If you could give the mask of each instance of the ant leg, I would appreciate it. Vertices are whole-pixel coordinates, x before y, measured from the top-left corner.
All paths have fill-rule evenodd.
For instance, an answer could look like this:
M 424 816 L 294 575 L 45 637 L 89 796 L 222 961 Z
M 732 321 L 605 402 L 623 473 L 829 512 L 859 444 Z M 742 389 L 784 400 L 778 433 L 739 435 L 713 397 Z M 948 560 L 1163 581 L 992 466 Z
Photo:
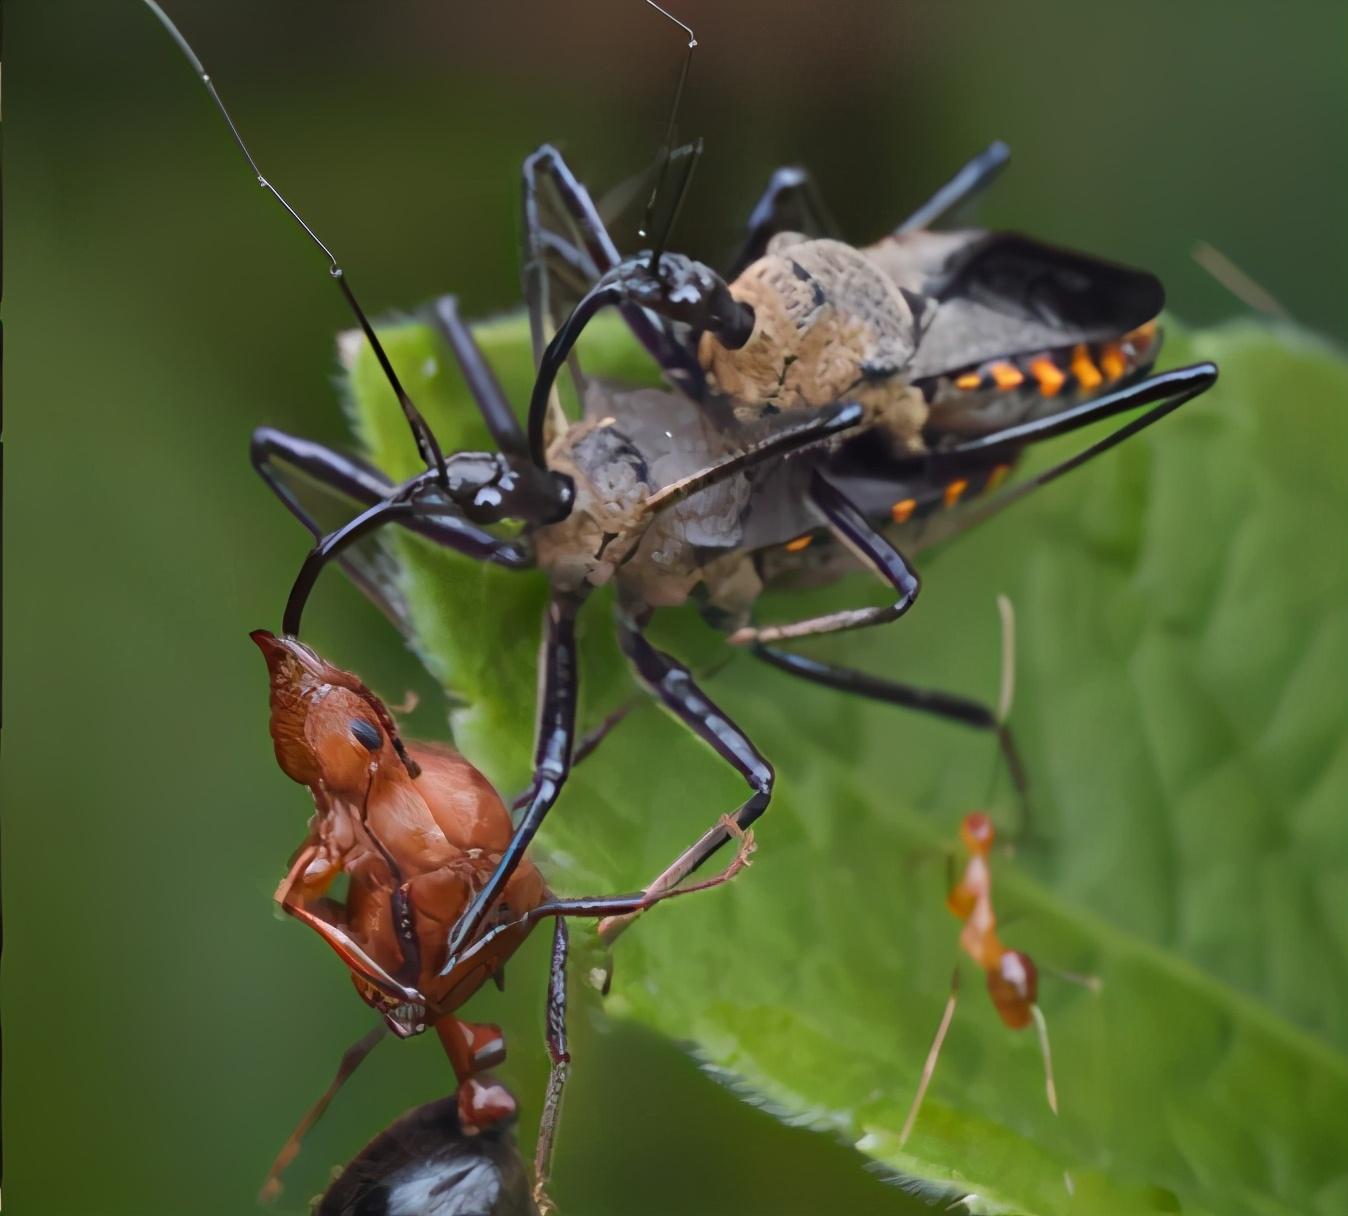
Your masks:
M 798 229 L 812 236 L 828 235 L 838 231 L 811 176 L 806 169 L 796 166 L 785 166 L 774 170 L 768 185 L 750 213 L 745 239 L 731 266 L 728 278 L 734 280 L 751 264 L 765 253 L 769 240 L 778 232 Z
M 566 221 L 573 227 L 574 244 L 582 248 L 595 272 L 589 283 L 618 265 L 621 257 L 588 192 L 556 149 L 546 143 L 527 158 L 523 166 L 523 227 L 525 235 L 525 255 L 522 273 L 536 360 L 541 360 L 545 344 L 551 336 L 546 329 L 556 324 L 551 309 L 549 262 L 556 256 L 558 243 L 541 218 L 540 205 L 544 183 L 552 193 Z M 700 366 L 656 317 L 635 304 L 625 303 L 619 307 L 634 334 L 673 382 L 700 396 L 702 381 Z
M 569 949 L 569 932 L 564 917 L 557 916 L 555 923 L 546 1006 L 546 1042 L 550 1060 L 550 1073 L 540 1123 L 534 1162 L 534 1200 L 541 1212 L 549 1210 L 552 1206 L 546 1195 L 553 1149 L 564 1089 L 568 1078 L 570 1063 L 567 1032 L 567 964 Z
M 1010 160 L 1010 147 L 998 139 L 967 163 L 904 221 L 893 230 L 893 236 L 931 227 L 953 209 L 968 200 L 990 184 Z
M 722 832 L 721 842 L 731 838 L 738 840 L 739 846 L 735 856 L 725 869 L 705 879 L 684 885 L 668 884 L 658 888 L 655 884 L 643 891 L 618 895 L 555 899 L 539 905 L 516 920 L 496 926 L 479 938 L 456 960 L 457 965 L 467 962 L 489 949 L 497 936 L 529 926 L 549 917 L 601 918 L 599 932 L 608 945 L 632 918 L 663 901 L 716 888 L 730 881 L 749 865 L 756 846 L 753 832 L 741 829 L 734 816 L 726 815 L 719 821 L 718 830 Z M 699 846 L 694 846 L 681 855 L 666 873 L 681 865 L 696 852 Z M 701 852 L 697 862 L 681 870 L 685 875 L 719 846 L 714 845 Z
M 745 645 L 840 632 L 887 623 L 904 615 L 913 604 L 920 589 L 920 580 L 901 553 L 870 525 L 860 511 L 816 469 L 812 475 L 809 497 L 826 518 L 834 532 L 887 583 L 898 593 L 898 598 L 889 605 L 840 611 L 783 625 L 742 628 L 729 636 L 730 644 Z
M 959 988 L 959 971 L 957 966 L 953 972 L 950 992 L 937 1030 L 925 1060 L 918 1088 L 899 1137 L 899 1148 L 903 1147 L 910 1135 L 934 1072 L 937 1061 L 956 1008 Z
M 976 700 L 940 690 L 919 687 L 848 668 L 828 664 L 812 658 L 756 643 L 749 650 L 754 656 L 779 670 L 814 683 L 872 700 L 929 714 L 994 734 L 1025 817 L 1029 809 L 1028 780 L 1011 729 L 991 706 Z
M 382 1021 L 344 1052 L 332 1081 L 324 1092 L 303 1115 L 277 1154 L 259 1191 L 258 1201 L 265 1204 L 273 1201 L 281 1194 L 283 1187 L 281 1176 L 299 1153 L 303 1139 L 323 1115 L 338 1091 L 385 1036 L 387 1029 Z
M 309 909 L 290 901 L 283 901 L 282 906 L 284 911 L 312 929 L 336 952 L 347 969 L 376 986 L 400 994 L 407 1002 L 424 1003 L 424 997 L 415 989 L 404 985 L 377 962 L 340 926 L 336 925 Z
M 525 455 L 528 446 L 518 420 L 495 374 L 472 335 L 470 328 L 460 318 L 455 295 L 445 295 L 434 301 L 430 315 L 435 329 L 451 348 L 473 398 L 498 450 L 505 455 Z
M 447 975 L 460 963 L 459 953 L 480 927 L 487 911 L 495 902 L 560 793 L 572 763 L 579 672 L 575 632 L 575 621 L 584 595 L 553 590 L 545 618 L 546 629 L 540 666 L 542 673 L 533 778 L 530 787 L 518 802 L 525 810 L 493 872 L 454 925 L 448 937 L 447 961 L 439 974 Z

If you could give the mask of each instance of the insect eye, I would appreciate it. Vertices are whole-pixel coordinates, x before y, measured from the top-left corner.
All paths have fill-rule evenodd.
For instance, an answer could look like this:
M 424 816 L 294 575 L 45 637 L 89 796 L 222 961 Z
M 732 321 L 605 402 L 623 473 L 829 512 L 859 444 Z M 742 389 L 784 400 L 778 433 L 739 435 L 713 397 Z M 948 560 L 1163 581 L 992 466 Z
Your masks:
M 350 729 L 354 738 L 369 751 L 374 752 L 378 751 L 382 745 L 382 736 L 378 726 L 364 719 L 357 718 L 350 721 Z

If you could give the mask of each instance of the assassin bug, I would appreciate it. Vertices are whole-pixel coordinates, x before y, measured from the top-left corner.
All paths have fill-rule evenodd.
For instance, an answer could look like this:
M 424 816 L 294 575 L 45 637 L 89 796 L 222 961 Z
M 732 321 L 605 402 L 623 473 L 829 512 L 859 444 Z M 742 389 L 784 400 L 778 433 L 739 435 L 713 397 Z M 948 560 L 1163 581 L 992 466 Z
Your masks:
M 357 992 L 401 1039 L 435 1028 L 458 1079 L 457 1116 L 465 1132 L 491 1127 L 514 1115 L 515 1102 L 506 1089 L 483 1075 L 505 1058 L 505 1043 L 499 1026 L 463 1022 L 456 1014 L 465 1001 L 496 976 L 538 922 L 553 919 L 554 931 L 547 1005 L 547 1044 L 552 1064 L 535 1159 L 535 1198 L 543 1205 L 550 1155 L 569 1065 L 566 1029 L 567 918 L 630 917 L 669 897 L 710 889 L 731 880 L 749 861 L 754 840 L 729 819 L 722 825 L 739 839 L 739 850 L 727 869 L 697 883 L 661 892 L 582 898 L 556 898 L 529 857 L 522 858 L 492 903 L 484 922 L 455 957 L 447 959 L 448 932 L 489 878 L 511 841 L 511 821 L 505 805 L 485 778 L 461 755 L 441 746 L 402 741 L 390 712 L 359 679 L 323 660 L 306 645 L 259 630 L 251 635 L 266 660 L 270 678 L 271 734 L 279 767 L 313 795 L 315 813 L 275 897 L 283 910 L 316 931 L 350 970 Z M 279 1175 L 334 1092 L 378 1041 L 368 1035 L 346 1055 L 335 1082 L 282 1150 L 263 1194 L 277 1191 Z M 326 894 L 340 875 L 349 883 L 344 902 Z
M 802 678 L 994 731 L 1010 757 L 1010 737 L 992 709 L 978 702 L 834 666 L 772 646 L 773 642 L 883 623 L 904 615 L 918 594 L 919 581 L 905 554 L 936 538 L 927 517 L 997 485 L 1026 445 L 1145 404 L 1153 408 L 1069 459 L 987 499 L 964 523 L 982 518 L 1107 450 L 1210 387 L 1217 369 L 1206 363 L 1140 379 L 1156 354 L 1162 291 L 1154 277 L 1005 234 L 935 234 L 923 229 L 991 178 L 1007 156 L 996 144 L 925 203 L 874 255 L 836 243 L 773 237 L 786 201 L 813 195 L 802 173 L 780 171 L 752 216 L 742 275 L 729 284 L 701 263 L 656 249 L 622 262 L 587 193 L 553 148 L 541 148 L 525 164 L 526 297 L 535 336 L 556 320 L 551 286 L 561 277 L 596 280 L 544 348 L 524 431 L 449 296 L 437 302 L 431 316 L 459 364 L 498 451 L 444 454 L 409 399 L 330 252 L 283 198 L 277 197 L 325 255 L 401 404 L 427 468 L 399 485 L 359 460 L 264 427 L 253 436 L 254 466 L 317 540 L 292 587 L 282 626 L 293 636 L 321 569 L 338 559 L 377 595 L 381 589 L 357 562 L 354 544 L 390 521 L 468 557 L 512 568 L 538 564 L 549 576 L 534 777 L 502 860 L 451 930 L 447 969 L 474 936 L 560 793 L 571 763 L 577 701 L 576 617 L 591 588 L 617 583 L 619 642 L 641 683 L 740 773 L 750 790 L 734 819 L 744 829 L 767 809 L 774 769 L 677 660 L 653 647 L 644 634 L 653 610 L 698 595 L 708 618 L 763 660 Z M 677 390 L 624 392 L 593 380 L 585 384 L 585 419 L 564 429 L 550 404 L 554 380 L 590 317 L 616 305 Z M 858 558 L 895 591 L 892 603 L 764 629 L 750 626 L 749 611 L 764 587 L 832 578 Z M 728 399 L 711 390 L 734 377 L 717 351 L 760 351 L 778 342 L 781 378 L 790 397 Z M 347 524 L 325 534 L 290 483 L 315 481 L 361 508 Z M 718 821 L 649 890 L 673 887 L 730 838 Z M 223 113 L 223 103 L 189 46 L 172 31 Z M 574 241 L 547 226 L 550 208 L 574 228 Z M 807 322 L 792 332 L 764 328 L 772 316 Z M 489 529 L 504 520 L 523 523 L 523 532 L 502 537 Z M 850 379 L 830 370 L 836 350 L 851 361 Z M 760 284 L 753 303 L 735 296 L 744 281 Z M 837 293 L 856 326 L 837 316 L 828 291 Z M 778 271 L 757 269 L 764 249 Z M 257 164 L 229 123 L 253 172 Z
M 1004 1024 L 1013 1031 L 1035 1025 L 1043 1060 L 1047 1103 L 1055 1116 L 1059 1113 L 1047 1026 L 1038 1003 L 1038 968 L 1027 954 L 1003 946 L 997 931 L 989 860 L 996 834 L 990 818 L 980 811 L 965 815 L 960 831 L 961 841 L 968 855 L 961 879 L 950 888 L 946 901 L 948 909 L 962 924 L 959 946 L 984 973 L 990 998 Z M 919 1085 L 899 1137 L 900 1148 L 909 1140 L 955 1011 L 958 996 L 960 975 L 958 965 L 953 972 L 950 994 L 924 1064 Z M 1098 991 L 1098 980 L 1061 974 Z

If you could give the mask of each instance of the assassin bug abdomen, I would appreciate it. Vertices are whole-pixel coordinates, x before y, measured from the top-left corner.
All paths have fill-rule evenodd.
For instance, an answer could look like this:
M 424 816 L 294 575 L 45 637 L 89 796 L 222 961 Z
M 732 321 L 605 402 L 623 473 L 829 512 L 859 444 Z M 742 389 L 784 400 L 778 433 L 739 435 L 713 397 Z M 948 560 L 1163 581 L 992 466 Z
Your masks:
M 971 231 L 957 232 L 899 231 L 864 249 L 865 256 L 903 291 L 921 297 L 930 313 L 909 375 L 932 411 L 926 425 L 928 439 L 987 433 L 1029 418 L 1052 413 L 1104 391 L 1151 367 L 1159 347 L 1156 321 L 1165 300 L 1160 282 L 1153 275 L 1013 235 Z

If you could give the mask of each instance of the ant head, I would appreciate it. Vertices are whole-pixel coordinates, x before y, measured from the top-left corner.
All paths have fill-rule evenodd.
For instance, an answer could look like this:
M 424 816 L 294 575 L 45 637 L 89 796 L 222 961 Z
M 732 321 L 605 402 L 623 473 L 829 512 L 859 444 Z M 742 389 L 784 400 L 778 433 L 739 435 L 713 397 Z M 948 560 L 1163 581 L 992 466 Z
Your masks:
M 293 638 L 280 638 L 262 629 L 249 635 L 262 652 L 270 675 L 271 732 L 279 765 L 294 781 L 312 787 L 321 783 L 338 793 L 357 795 L 367 787 L 371 765 L 398 760 L 413 778 L 421 771 L 406 752 L 389 711 L 359 679 L 327 662 L 309 647 Z
M 389 1030 L 399 1038 L 408 1038 L 424 1032 L 432 1017 L 425 1003 L 407 1001 L 405 994 L 387 990 L 375 980 L 352 970 L 351 976 L 355 989 L 363 1001 L 382 1016 Z M 396 941 L 388 941 L 387 947 L 391 956 L 396 957 L 397 946 Z
M 962 844 L 971 855 L 988 856 L 995 838 L 995 831 L 990 817 L 985 812 L 971 812 L 965 816 L 962 822 L 960 832 Z
M 1028 1025 L 1033 1018 L 1032 1009 L 1037 1000 L 1037 968 L 1029 956 L 1017 950 L 1004 950 L 997 964 L 987 970 L 987 983 L 989 994 L 1005 1025 L 1013 1029 L 1021 1029 Z

